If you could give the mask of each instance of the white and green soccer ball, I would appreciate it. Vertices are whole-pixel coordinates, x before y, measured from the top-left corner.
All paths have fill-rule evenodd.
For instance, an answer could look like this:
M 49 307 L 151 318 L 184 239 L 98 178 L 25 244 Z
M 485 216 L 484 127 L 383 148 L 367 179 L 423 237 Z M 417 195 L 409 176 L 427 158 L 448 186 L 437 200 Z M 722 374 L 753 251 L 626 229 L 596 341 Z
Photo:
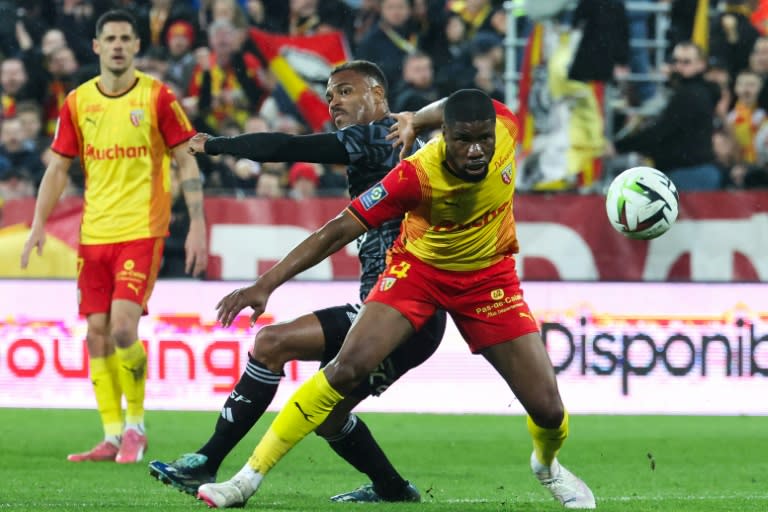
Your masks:
M 606 198 L 606 211 L 611 224 L 617 231 L 630 238 L 647 240 L 656 238 L 668 231 L 678 216 L 678 192 L 673 182 L 662 171 L 649 167 L 633 167 L 619 174 L 609 186 Z

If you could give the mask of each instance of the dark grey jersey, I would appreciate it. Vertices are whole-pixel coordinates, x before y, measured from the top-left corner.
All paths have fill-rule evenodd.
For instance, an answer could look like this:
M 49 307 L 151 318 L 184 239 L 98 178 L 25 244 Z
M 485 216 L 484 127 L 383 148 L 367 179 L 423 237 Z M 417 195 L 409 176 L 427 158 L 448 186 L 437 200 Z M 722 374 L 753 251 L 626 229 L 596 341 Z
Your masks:
M 386 140 L 389 129 L 396 121 L 388 117 L 365 125 L 353 125 L 338 131 L 336 135 L 348 153 L 350 162 L 347 171 L 350 195 L 355 198 L 380 180 L 399 163 L 399 148 L 393 147 L 391 142 Z M 400 233 L 401 218 L 388 221 L 379 227 L 370 230 L 358 239 L 358 250 L 362 273 L 360 281 L 360 296 L 363 301 L 376 282 L 379 275 L 385 268 L 386 252 Z M 417 140 L 413 148 L 413 152 L 423 146 L 423 141 Z

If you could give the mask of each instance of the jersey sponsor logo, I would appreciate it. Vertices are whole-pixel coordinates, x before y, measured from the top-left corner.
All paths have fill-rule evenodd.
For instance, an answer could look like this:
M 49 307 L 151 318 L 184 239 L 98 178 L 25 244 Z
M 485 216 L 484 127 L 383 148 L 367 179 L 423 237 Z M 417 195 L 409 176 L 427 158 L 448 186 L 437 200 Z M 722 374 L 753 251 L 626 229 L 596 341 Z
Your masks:
M 497 209 L 486 213 L 478 219 L 470 223 L 462 224 L 454 222 L 449 220 L 443 221 L 434 226 L 434 232 L 451 232 L 465 230 L 471 228 L 480 228 L 489 223 L 510 206 L 510 202 L 506 202 Z
M 123 263 L 123 267 L 124 269 L 129 271 L 134 269 L 135 267 L 135 263 L 132 259 L 128 259 Z
M 398 279 L 394 277 L 385 277 L 381 279 L 380 287 L 380 291 L 384 292 L 392 288 Z
M 85 113 L 97 113 L 105 111 L 103 105 L 99 104 L 89 104 L 91 105 L 86 105 L 83 109 L 84 114 Z
M 144 118 L 144 113 L 143 109 L 135 109 L 130 112 L 130 118 L 131 122 L 135 127 L 139 127 Z
M 514 164 L 510 163 L 503 168 L 500 174 L 502 181 L 507 185 L 511 184 L 513 177 L 514 170 L 513 169 L 513 165 Z
M 360 201 L 365 210 L 369 210 L 378 203 L 386 197 L 388 193 L 382 183 L 377 183 L 360 196 Z
M 149 156 L 149 150 L 147 146 L 129 146 L 125 147 L 117 144 L 107 148 L 95 148 L 92 144 L 87 144 L 85 150 L 85 158 L 88 159 L 101 161 L 106 160 L 113 160 L 129 158 L 144 158 Z
M 505 294 L 503 289 L 496 289 L 492 291 L 491 292 L 490 297 L 491 295 L 492 300 L 500 300 L 505 297 L 504 296 Z

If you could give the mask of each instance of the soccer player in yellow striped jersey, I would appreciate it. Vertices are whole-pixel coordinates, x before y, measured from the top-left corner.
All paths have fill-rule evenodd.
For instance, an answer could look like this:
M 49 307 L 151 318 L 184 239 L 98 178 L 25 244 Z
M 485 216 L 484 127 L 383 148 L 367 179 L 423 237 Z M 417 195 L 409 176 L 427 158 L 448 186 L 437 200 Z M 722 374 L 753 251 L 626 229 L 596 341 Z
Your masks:
M 337 356 L 295 391 L 263 437 L 245 466 L 229 481 L 202 485 L 197 495 L 213 507 L 241 506 L 255 493 L 267 472 L 300 440 L 324 421 L 329 412 L 379 363 L 439 309 L 449 312 L 472 352 L 481 355 L 497 370 L 528 413 L 527 426 L 534 442 L 530 462 L 534 475 L 566 509 L 595 509 L 595 499 L 587 485 L 558 462 L 556 457 L 568 433 L 568 417 L 559 393 L 555 373 L 531 310 L 523 298 L 513 256 L 518 250 L 512 206 L 515 180 L 515 148 L 519 127 L 515 115 L 478 89 L 456 91 L 443 103 L 443 134 L 395 167 L 383 179 L 358 197 L 338 216 L 300 244 L 249 287 L 237 290 L 218 303 L 218 319 L 227 327 L 244 307 L 252 307 L 254 321 L 264 310 L 270 294 L 284 282 L 336 252 L 365 231 L 393 217 L 404 216 L 401 233 L 391 249 L 387 268 L 382 272 Z
M 104 431 L 104 439 L 86 452 L 68 455 L 70 461 L 112 461 L 128 463 L 140 461 L 148 444 L 144 428 L 144 405 L 147 359 L 145 349 L 138 337 L 138 324 L 155 284 L 170 219 L 170 165 L 173 158 L 178 166 L 191 223 L 186 245 L 186 271 L 196 275 L 204 271 L 207 264 L 206 237 L 199 170 L 186 144 L 195 132 L 172 92 L 161 82 L 135 70 L 134 59 L 140 47 L 135 18 L 124 10 L 107 11 L 97 20 L 93 51 L 99 56 L 100 74 L 70 92 L 61 110 L 52 146 L 53 156 L 42 180 L 29 237 L 22 252 L 21 265 L 26 268 L 34 248 L 41 257 L 45 238 L 44 225 L 67 183 L 72 159 L 78 156 L 85 175 L 85 193 L 78 254 L 78 309 L 87 319 L 87 341 L 91 378 Z M 122 410 L 122 396 L 126 399 L 125 416 Z

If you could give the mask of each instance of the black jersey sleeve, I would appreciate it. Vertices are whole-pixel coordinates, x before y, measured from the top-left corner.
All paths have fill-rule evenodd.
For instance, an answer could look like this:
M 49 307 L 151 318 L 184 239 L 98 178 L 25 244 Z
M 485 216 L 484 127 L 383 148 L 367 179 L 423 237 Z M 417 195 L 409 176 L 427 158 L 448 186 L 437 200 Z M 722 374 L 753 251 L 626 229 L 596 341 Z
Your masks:
M 364 125 L 360 124 L 349 126 L 336 132 L 336 137 L 345 148 L 351 164 L 363 164 L 393 167 L 397 164 L 397 158 L 398 152 L 394 150 L 391 142 L 385 139 L 389 132 L 389 126 L 393 123 L 384 121 Z
M 265 132 L 263 133 L 251 133 L 230 137 L 212 137 L 205 142 L 205 152 L 210 155 L 227 154 L 242 158 L 246 158 L 259 162 L 304 162 L 338 164 L 350 164 L 350 156 L 345 147 L 333 133 L 326 133 L 307 135 L 292 135 L 281 133 Z

